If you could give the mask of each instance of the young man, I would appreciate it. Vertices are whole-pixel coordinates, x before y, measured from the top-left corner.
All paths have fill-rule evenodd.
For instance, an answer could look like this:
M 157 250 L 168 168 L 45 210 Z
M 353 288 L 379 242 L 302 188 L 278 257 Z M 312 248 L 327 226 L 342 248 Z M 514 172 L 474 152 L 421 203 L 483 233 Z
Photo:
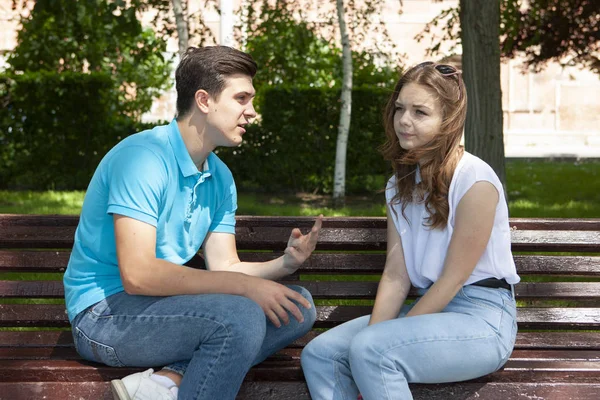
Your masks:
M 77 350 L 83 358 L 113 366 L 165 367 L 156 373 L 151 369 L 111 382 L 115 399 L 234 399 L 249 368 L 310 330 L 316 317 L 311 295 L 303 288 L 284 286 L 272 281 L 295 271 L 310 255 L 315 247 L 321 223 L 320 216 L 309 234 L 303 236 L 297 228 L 293 230 L 283 257 L 264 263 L 241 263 L 236 252 L 235 233 L 236 190 L 231 172 L 212 151 L 219 146 L 236 146 L 241 143 L 246 124 L 257 115 L 251 103 L 255 94 L 252 82 L 257 66 L 249 55 L 224 46 L 188 49 L 176 70 L 177 118 L 169 124 L 133 135 L 120 142 L 103 158 L 93 177 L 86 194 L 73 250 L 64 279 L 66 304 Z M 202 246 L 207 270 L 181 266 L 192 258 Z

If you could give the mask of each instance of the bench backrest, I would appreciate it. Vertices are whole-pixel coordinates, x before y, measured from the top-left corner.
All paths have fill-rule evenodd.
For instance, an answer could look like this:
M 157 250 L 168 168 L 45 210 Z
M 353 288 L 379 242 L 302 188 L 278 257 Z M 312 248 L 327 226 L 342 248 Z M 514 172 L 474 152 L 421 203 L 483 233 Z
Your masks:
M 518 271 L 524 281 L 516 286 L 516 295 L 520 306 L 518 318 L 520 329 L 535 330 L 600 330 L 600 256 L 593 253 L 600 253 L 600 219 L 575 220 L 569 219 L 511 219 L 512 246 Z M 68 320 L 64 310 L 62 276 L 67 264 L 78 219 L 74 216 L 0 215 L 0 327 L 68 327 Z M 285 280 L 301 284 L 309 289 L 318 303 L 318 319 L 315 328 L 330 327 L 370 312 L 377 288 L 378 275 L 382 272 L 385 259 L 386 218 L 365 217 L 343 218 L 325 218 L 317 250 L 297 274 Z M 236 237 L 241 259 L 248 261 L 268 260 L 279 256 L 285 247 L 292 228 L 297 227 L 306 232 L 315 219 L 300 217 L 255 217 L 239 216 L 237 220 Z M 193 267 L 203 267 L 202 257 L 197 256 L 187 264 Z

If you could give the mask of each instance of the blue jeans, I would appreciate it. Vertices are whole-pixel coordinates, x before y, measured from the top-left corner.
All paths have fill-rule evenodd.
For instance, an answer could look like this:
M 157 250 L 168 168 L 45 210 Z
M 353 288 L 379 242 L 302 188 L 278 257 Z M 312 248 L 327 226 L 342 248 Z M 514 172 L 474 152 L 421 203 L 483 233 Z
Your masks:
M 80 355 L 85 359 L 116 367 L 123 366 L 150 367 L 163 366 L 184 376 L 179 389 L 178 399 L 234 399 L 248 370 L 253 366 L 308 332 L 316 319 L 316 310 L 310 294 L 305 288 L 290 286 L 313 303 L 311 310 L 299 306 L 305 320 L 301 324 L 290 314 L 290 324 L 277 329 L 267 318 L 259 305 L 246 297 L 220 294 L 186 295 L 166 297 L 134 296 L 121 292 L 111 296 L 80 313 L 72 323 L 75 346 Z
M 413 398 L 409 389 L 409 383 L 433 383 L 454 382 L 472 379 L 497 371 L 507 361 L 512 351 L 516 337 L 516 306 L 513 293 L 505 289 L 494 289 L 469 285 L 463 287 L 443 311 L 439 313 L 404 318 L 413 305 L 406 305 L 402 308 L 398 318 L 368 326 L 370 316 L 363 316 L 327 331 L 311 341 L 302 352 L 302 366 L 313 400 L 356 400 L 359 391 L 365 400 L 405 400 Z M 425 288 L 418 295 L 426 294 Z

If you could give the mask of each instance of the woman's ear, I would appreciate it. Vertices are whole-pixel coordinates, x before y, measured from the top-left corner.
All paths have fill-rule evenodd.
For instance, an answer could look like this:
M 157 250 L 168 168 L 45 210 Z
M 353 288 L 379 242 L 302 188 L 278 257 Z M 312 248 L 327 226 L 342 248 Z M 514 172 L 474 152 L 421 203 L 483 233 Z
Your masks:
M 209 112 L 209 107 L 210 95 L 204 90 L 201 89 L 195 92 L 195 101 L 196 105 L 200 111 L 206 114 Z

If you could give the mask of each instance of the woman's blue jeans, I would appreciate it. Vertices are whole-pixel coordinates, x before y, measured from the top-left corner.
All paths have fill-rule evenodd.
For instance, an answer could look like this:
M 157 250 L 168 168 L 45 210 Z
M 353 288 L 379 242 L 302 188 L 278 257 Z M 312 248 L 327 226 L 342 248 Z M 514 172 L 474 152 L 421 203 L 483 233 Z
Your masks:
M 517 332 L 515 294 L 506 289 L 495 289 L 470 285 L 463 288 L 441 313 L 404 317 L 412 306 L 408 304 L 402 308 L 398 318 L 368 326 L 370 316 L 361 317 L 329 330 L 311 341 L 302 352 L 302 366 L 313 400 L 356 400 L 359 391 L 365 400 L 407 400 L 413 398 L 409 389 L 409 383 L 433 383 L 454 382 L 472 379 L 497 371 L 508 359 L 514 346 Z M 427 290 L 423 289 L 418 293 L 421 297 Z
M 154 367 L 163 366 L 184 376 L 179 389 L 178 399 L 218 399 L 223 400 L 234 399 L 248 370 L 253 366 L 308 332 L 316 319 L 315 307 L 310 294 L 306 289 L 296 286 L 290 286 L 309 300 L 314 306 L 310 309 L 300 308 L 305 320 L 301 324 L 290 314 L 290 324 L 277 328 L 269 321 L 257 303 L 245 297 L 221 294 L 186 295 L 166 297 L 132 296 L 122 292 L 112 295 L 77 315 L 72 324 L 75 345 L 80 355 L 85 359 L 117 367 L 121 366 Z

